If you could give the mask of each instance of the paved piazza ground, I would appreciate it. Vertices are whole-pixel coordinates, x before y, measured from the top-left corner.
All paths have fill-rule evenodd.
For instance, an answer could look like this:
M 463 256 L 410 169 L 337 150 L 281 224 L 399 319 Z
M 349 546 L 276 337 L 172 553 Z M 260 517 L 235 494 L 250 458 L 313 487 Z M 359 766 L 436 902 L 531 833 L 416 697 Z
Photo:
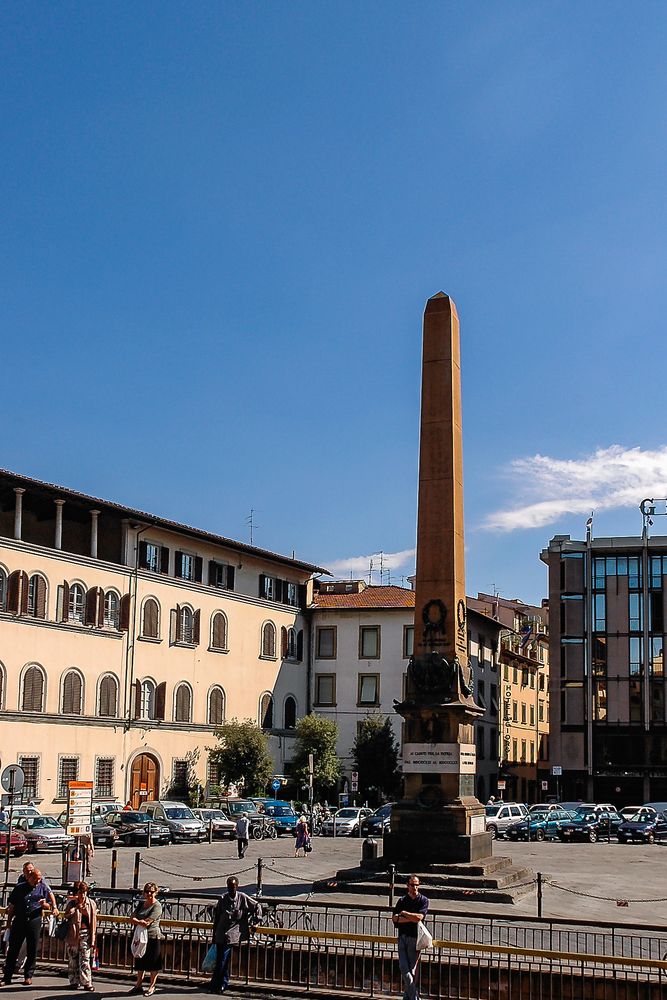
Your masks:
M 532 843 L 516 845 L 501 841 L 494 845 L 496 854 L 512 857 L 516 864 L 542 872 L 550 881 L 575 892 L 566 892 L 546 884 L 544 891 L 543 915 L 631 923 L 667 923 L 667 843 L 650 845 Z M 143 858 L 140 874 L 141 883 L 150 879 L 170 888 L 211 892 L 224 887 L 228 874 L 238 874 L 242 888 L 254 892 L 257 860 L 261 856 L 264 861 L 264 895 L 291 896 L 304 901 L 310 892 L 313 880 L 332 876 L 337 869 L 354 866 L 360 857 L 361 840 L 344 838 L 313 838 L 313 852 L 306 858 L 293 858 L 293 840 L 283 837 L 275 841 L 252 842 L 243 862 L 237 860 L 235 843 L 227 840 L 201 845 L 174 845 L 150 849 L 119 848 L 118 887 L 131 886 L 135 850 L 140 850 Z M 437 909 L 495 912 L 499 910 L 516 915 L 535 915 L 537 899 L 533 893 L 512 906 L 465 901 L 436 900 L 432 906 Z M 93 877 L 101 887 L 110 885 L 111 851 L 99 848 L 94 858 Z M 30 856 L 55 883 L 60 883 L 60 856 L 50 853 Z M 334 892 L 312 898 L 354 902 L 386 902 L 386 896 L 352 896 Z M 16 876 L 22 862 L 12 858 L 11 870 Z M 628 907 L 618 907 L 616 900 L 629 900 Z

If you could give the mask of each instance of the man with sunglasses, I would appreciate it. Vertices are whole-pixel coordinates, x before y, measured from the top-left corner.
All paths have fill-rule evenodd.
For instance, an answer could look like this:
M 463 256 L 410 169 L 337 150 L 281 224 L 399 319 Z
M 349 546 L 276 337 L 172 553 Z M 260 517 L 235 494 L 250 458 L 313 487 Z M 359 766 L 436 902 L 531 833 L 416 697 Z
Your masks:
M 407 882 L 407 894 L 399 898 L 393 910 L 392 920 L 398 931 L 399 965 L 404 985 L 403 1000 L 419 1000 L 417 989 L 417 966 L 418 962 L 417 941 L 418 924 L 423 920 L 428 912 L 429 900 L 419 890 L 420 883 L 417 875 L 409 875 Z

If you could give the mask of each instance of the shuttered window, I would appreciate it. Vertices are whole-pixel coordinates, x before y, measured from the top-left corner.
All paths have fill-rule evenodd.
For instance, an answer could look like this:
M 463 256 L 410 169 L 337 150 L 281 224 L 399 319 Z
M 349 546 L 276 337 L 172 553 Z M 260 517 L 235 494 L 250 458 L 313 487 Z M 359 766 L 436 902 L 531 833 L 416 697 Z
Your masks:
M 77 781 L 79 770 L 79 759 L 76 757 L 61 757 L 59 761 L 58 778 L 58 797 L 63 798 L 67 797 L 68 791 L 68 783 L 71 781 Z
M 194 635 L 193 630 L 193 612 L 188 606 L 181 606 L 179 612 L 179 626 L 177 636 L 177 641 L 185 643 L 192 643 Z
M 82 586 L 78 584 L 72 584 L 69 589 L 69 594 L 68 617 L 70 621 L 83 623 L 84 618 L 85 596 L 84 591 Z
M 260 703 L 260 725 L 262 729 L 273 729 L 274 710 L 273 712 L 274 705 L 272 696 L 268 693 L 265 693 L 262 697 Z
M 114 767 L 115 761 L 113 757 L 97 757 L 95 765 L 95 797 L 100 798 L 108 798 L 114 796 Z
M 104 597 L 104 626 L 110 628 L 119 629 L 120 623 L 120 598 L 114 591 L 108 591 Z
M 19 756 L 18 762 L 24 772 L 25 779 L 22 794 L 24 801 L 28 801 L 38 798 L 39 792 L 39 770 L 40 760 L 38 756 Z
M 211 648 L 216 649 L 223 650 L 227 648 L 227 623 L 225 615 L 221 612 L 216 612 L 213 616 L 212 620 L 211 639 Z
M 159 638 L 159 609 L 158 602 L 152 598 L 148 598 L 144 603 L 143 607 L 142 630 L 142 636 L 146 638 Z
M 151 680 L 146 680 L 141 683 L 141 695 L 140 718 L 151 720 L 155 718 L 155 685 Z
M 296 630 L 290 627 L 287 631 L 287 657 L 291 659 L 296 659 L 297 655 L 297 645 Z
M 191 706 L 192 700 L 191 691 L 188 685 L 183 683 L 177 689 L 175 699 L 175 708 L 174 721 L 181 722 L 191 722 Z
M 39 712 L 43 711 L 44 687 L 44 675 L 41 669 L 36 666 L 29 667 L 24 676 L 23 685 L 22 710 L 27 711 Z
M 44 619 L 46 616 L 46 582 L 39 574 L 35 574 L 30 578 L 28 586 L 27 605 L 27 614 L 35 618 Z
M 102 717 L 117 717 L 118 690 L 118 684 L 116 678 L 111 676 L 105 676 L 100 683 L 99 706 L 99 715 Z
M 273 658 L 275 658 L 276 652 L 276 632 L 275 625 L 271 622 L 265 622 L 262 628 L 262 642 L 261 646 L 262 650 L 262 656 Z
M 225 702 L 224 693 L 221 688 L 216 687 L 211 690 L 209 697 L 208 721 L 209 725 L 220 725 L 224 722 Z
M 76 671 L 72 670 L 66 674 L 63 682 L 62 697 L 62 713 L 66 715 L 79 715 L 82 711 L 82 680 L 80 675 Z

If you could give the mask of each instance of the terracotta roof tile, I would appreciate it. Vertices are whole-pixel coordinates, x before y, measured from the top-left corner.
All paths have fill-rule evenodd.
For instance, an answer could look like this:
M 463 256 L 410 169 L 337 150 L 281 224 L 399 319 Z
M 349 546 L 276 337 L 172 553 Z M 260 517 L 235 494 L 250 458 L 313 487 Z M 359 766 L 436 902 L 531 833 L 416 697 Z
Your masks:
M 334 594 L 318 593 L 314 594 L 314 603 L 316 608 L 323 609 L 403 608 L 415 608 L 415 591 L 396 586 L 369 586 L 359 593 Z

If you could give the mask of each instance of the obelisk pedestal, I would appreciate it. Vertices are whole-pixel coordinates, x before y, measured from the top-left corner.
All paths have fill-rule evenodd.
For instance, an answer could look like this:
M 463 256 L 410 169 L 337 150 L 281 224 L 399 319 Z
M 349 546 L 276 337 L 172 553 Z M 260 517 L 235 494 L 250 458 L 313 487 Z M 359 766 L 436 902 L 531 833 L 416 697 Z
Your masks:
M 471 862 L 492 855 L 492 837 L 485 832 L 485 811 L 474 795 L 476 760 L 473 722 L 484 713 L 475 702 L 467 653 L 459 326 L 455 305 L 442 291 L 428 301 L 424 315 L 414 647 L 407 674 L 406 698 L 394 707 L 404 720 L 402 750 L 405 797 L 391 811 L 391 833 L 384 836 L 384 860 L 417 869 L 426 865 Z

